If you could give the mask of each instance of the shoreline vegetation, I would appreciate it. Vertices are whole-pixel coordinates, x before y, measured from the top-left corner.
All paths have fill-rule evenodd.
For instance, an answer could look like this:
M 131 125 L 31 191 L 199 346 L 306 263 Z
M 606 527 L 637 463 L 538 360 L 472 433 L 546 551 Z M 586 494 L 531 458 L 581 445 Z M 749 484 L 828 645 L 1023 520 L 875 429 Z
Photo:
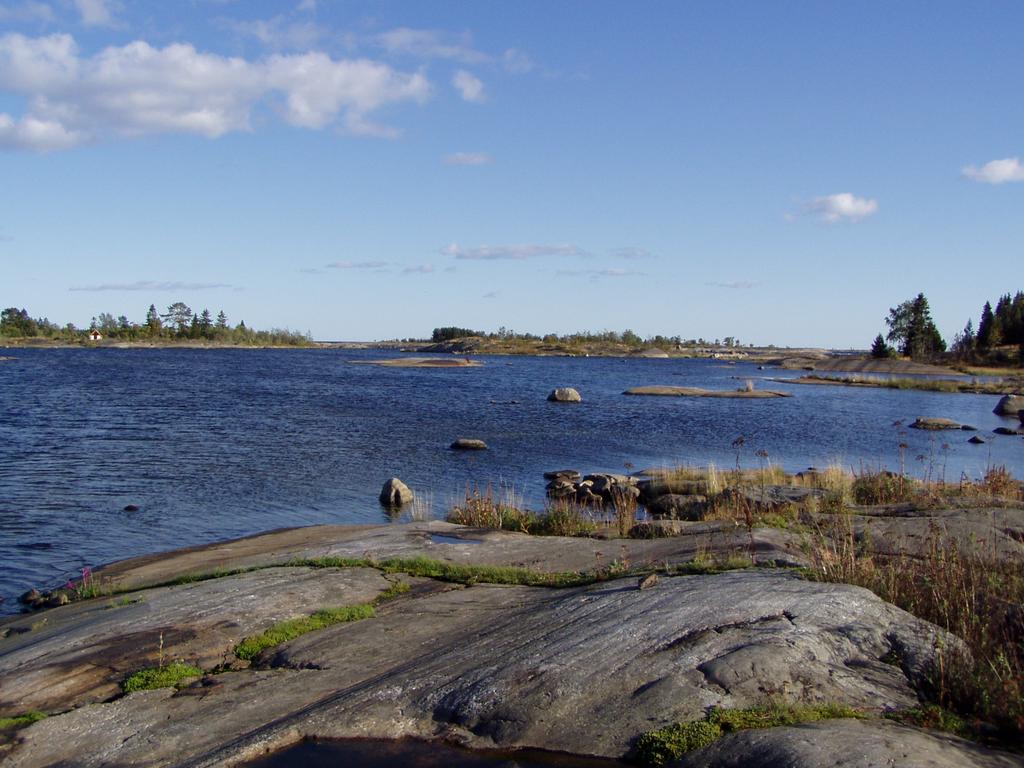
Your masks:
M 223 309 L 214 317 L 208 308 L 197 312 L 181 301 L 168 305 L 166 313 L 161 313 L 151 304 L 142 323 L 132 322 L 123 314 L 116 318 L 112 314 L 102 312 L 92 319 L 88 328 L 80 329 L 70 322 L 62 326 L 45 318 L 32 318 L 25 308 L 9 307 L 0 311 L 0 347 L 113 347 L 117 348 L 152 347 L 309 347 L 314 345 L 311 335 L 287 329 L 258 330 L 248 327 L 243 320 L 232 327 Z

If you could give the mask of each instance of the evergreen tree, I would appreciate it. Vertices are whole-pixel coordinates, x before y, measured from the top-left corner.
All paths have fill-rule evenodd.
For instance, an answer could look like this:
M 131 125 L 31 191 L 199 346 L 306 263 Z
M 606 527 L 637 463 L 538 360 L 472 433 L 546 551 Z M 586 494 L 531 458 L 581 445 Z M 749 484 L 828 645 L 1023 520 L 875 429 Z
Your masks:
M 199 319 L 199 325 L 200 333 L 203 337 L 207 337 L 212 326 L 212 318 L 209 310 L 204 308 L 204 309 Z
M 873 342 L 870 353 L 873 358 L 879 359 L 883 359 L 890 356 L 890 349 L 886 343 L 882 335 L 878 334 Z
M 179 301 L 168 306 L 168 310 L 166 314 L 161 315 L 165 325 L 172 326 L 176 331 L 179 336 L 186 336 L 190 321 L 194 314 L 190 308 L 184 303 Z
M 155 305 L 151 304 L 147 313 L 145 323 L 150 336 L 158 336 L 162 328 L 162 321 L 160 316 L 155 307 Z
M 899 345 L 900 353 L 913 359 L 927 359 L 946 350 L 946 346 L 931 317 L 929 305 L 923 293 L 919 293 L 916 298 L 904 302 L 895 308 L 891 308 L 886 323 L 890 329 L 886 340 Z
M 950 351 L 960 360 L 970 360 L 973 356 L 975 348 L 976 338 L 974 332 L 972 320 L 968 319 L 964 329 L 961 333 L 956 334 Z
M 976 345 L 979 350 L 986 350 L 999 343 L 995 317 L 990 302 L 986 301 L 984 305 L 979 323 L 976 339 Z
M 216 321 L 216 327 L 219 329 L 228 329 L 228 319 L 226 315 L 222 309 L 218 314 Z

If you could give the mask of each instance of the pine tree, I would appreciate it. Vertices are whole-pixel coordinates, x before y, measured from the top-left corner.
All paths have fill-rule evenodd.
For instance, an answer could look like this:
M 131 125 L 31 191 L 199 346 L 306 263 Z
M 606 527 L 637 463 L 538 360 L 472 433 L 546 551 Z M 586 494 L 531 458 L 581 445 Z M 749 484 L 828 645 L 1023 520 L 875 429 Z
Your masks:
M 976 339 L 976 345 L 979 350 L 986 350 L 998 343 L 998 339 L 995 326 L 995 317 L 990 302 L 986 301 L 984 305 L 979 323 Z
M 145 322 L 150 336 L 158 336 L 162 328 L 162 321 L 160 316 L 155 307 L 155 305 L 151 304 L 147 313 Z
M 882 334 L 878 334 L 873 342 L 870 353 L 873 358 L 879 359 L 883 359 L 890 356 L 890 349 L 883 338 Z

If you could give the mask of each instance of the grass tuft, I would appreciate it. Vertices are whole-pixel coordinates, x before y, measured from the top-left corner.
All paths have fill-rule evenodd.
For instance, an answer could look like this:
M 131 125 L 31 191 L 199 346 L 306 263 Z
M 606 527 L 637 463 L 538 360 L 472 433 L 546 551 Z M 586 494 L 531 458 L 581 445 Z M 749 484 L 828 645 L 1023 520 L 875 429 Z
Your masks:
M 202 669 L 192 665 L 179 662 L 174 662 L 165 666 L 145 668 L 130 675 L 122 684 L 122 688 L 125 693 L 169 687 L 174 687 L 184 680 L 204 674 Z
M 358 604 L 350 606 L 320 610 L 310 616 L 293 619 L 280 622 L 262 633 L 246 638 L 235 647 L 234 654 L 238 659 L 251 660 L 264 650 L 296 638 L 309 632 L 319 630 L 337 624 L 372 618 L 376 615 L 372 604 Z
M 45 719 L 48 714 L 38 711 L 30 711 L 21 715 L 10 717 L 0 718 L 0 730 L 18 729 L 39 721 Z

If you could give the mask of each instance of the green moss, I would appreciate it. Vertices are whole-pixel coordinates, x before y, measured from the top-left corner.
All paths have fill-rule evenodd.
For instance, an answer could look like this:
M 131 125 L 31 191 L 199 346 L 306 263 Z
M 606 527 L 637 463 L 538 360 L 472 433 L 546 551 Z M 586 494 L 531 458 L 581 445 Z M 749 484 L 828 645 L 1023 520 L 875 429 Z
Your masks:
M 236 658 L 247 660 L 251 660 L 264 650 L 288 641 L 312 631 L 319 630 L 337 624 L 375 617 L 373 604 L 361 604 L 321 610 L 309 616 L 280 622 L 262 633 L 246 638 L 234 648 Z
M 127 693 L 175 686 L 183 680 L 203 675 L 203 670 L 195 666 L 179 662 L 175 662 L 161 667 L 145 668 L 134 673 L 126 679 L 122 685 L 122 689 Z
M 721 727 L 717 723 L 702 720 L 670 726 L 666 728 L 648 732 L 641 735 L 636 745 L 636 758 L 643 766 L 662 766 L 684 754 L 711 744 L 723 735 Z
M 0 718 L 0 730 L 13 729 L 21 728 L 46 718 L 47 714 L 37 711 L 31 711 L 21 715 L 3 718 Z
M 642 734 L 636 743 L 636 758 L 643 766 L 662 766 L 689 752 L 709 745 L 725 734 L 747 729 L 786 726 L 837 718 L 863 718 L 863 713 L 844 705 L 830 704 L 815 706 L 773 704 L 768 706 L 745 709 L 712 709 L 702 720 L 678 724 Z

